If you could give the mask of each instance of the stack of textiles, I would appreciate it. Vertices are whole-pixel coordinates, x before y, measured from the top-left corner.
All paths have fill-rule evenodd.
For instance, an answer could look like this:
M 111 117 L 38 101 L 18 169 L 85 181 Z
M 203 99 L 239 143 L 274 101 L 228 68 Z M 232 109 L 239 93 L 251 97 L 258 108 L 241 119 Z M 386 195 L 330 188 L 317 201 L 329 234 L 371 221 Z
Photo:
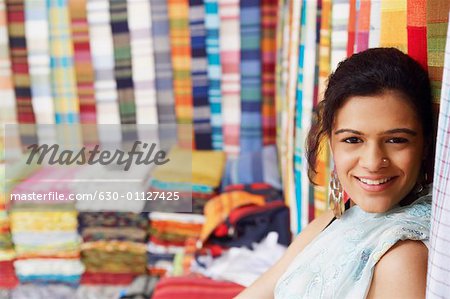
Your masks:
M 13 265 L 13 260 L 15 256 L 15 252 L 13 246 L 10 233 L 10 226 L 8 214 L 6 208 L 5 187 L 4 183 L 5 179 L 5 168 L 3 163 L 0 166 L 0 274 L 0 289 L 7 289 L 15 287 L 18 282 L 15 273 Z
M 217 194 L 220 185 L 225 164 L 225 153 L 218 151 L 188 150 L 175 147 L 170 150 L 168 157 L 169 162 L 155 169 L 151 176 L 149 191 L 154 192 L 178 192 L 180 198 L 188 200 L 192 199 L 192 212 L 198 214 L 202 214 L 205 203 Z
M 148 270 L 151 275 L 160 276 L 167 274 L 173 274 L 173 262 L 176 254 L 182 254 L 184 251 L 186 240 L 193 238 L 197 239 L 200 235 L 204 221 L 204 216 L 193 214 L 171 213 L 153 212 L 149 214 L 150 224 L 150 233 L 148 245 Z
M 85 272 L 82 279 L 82 284 L 104 284 L 125 285 L 131 283 L 135 276 L 146 273 L 147 256 L 146 255 L 146 243 L 148 227 L 147 215 L 144 213 L 122 212 L 79 212 L 79 231 L 83 239 L 82 250 L 82 260 L 86 268 Z
M 16 200 L 12 202 L 10 217 L 11 221 L 11 230 L 17 258 L 14 263 L 15 270 L 20 282 L 51 282 L 67 284 L 77 286 L 84 268 L 80 261 L 80 237 L 77 232 L 77 213 L 73 201 L 66 200 L 70 191 L 70 187 L 66 182 L 73 178 L 75 169 L 71 168 L 61 168 L 43 167 L 28 178 L 14 187 L 12 193 L 26 196 L 34 193 L 43 196 L 54 192 L 65 195 L 63 200 Z M 57 184 L 44 183 L 43 180 L 54 180 L 58 180 Z

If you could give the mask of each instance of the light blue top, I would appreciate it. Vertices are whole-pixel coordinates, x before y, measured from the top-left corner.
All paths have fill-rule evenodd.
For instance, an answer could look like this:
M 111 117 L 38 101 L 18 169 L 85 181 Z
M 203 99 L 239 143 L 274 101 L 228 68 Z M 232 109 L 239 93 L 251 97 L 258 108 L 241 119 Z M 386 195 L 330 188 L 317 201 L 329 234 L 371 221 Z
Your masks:
M 430 229 L 431 205 L 431 193 L 417 199 L 410 205 L 402 207 L 396 206 L 386 213 L 367 213 L 358 206 L 354 206 L 345 212 L 341 219 L 337 219 L 332 223 L 298 254 L 286 271 L 277 282 L 274 295 L 276 299 L 321 298 L 365 298 L 370 288 L 374 267 L 380 259 L 397 241 L 406 239 L 428 241 Z

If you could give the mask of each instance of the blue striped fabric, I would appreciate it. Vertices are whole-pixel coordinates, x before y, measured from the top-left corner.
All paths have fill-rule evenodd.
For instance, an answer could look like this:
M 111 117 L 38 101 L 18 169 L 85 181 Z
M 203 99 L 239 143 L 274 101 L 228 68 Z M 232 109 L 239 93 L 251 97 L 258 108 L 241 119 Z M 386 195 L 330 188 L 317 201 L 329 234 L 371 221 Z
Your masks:
M 241 133 L 240 144 L 242 152 L 260 150 L 262 146 L 262 124 L 261 105 L 262 101 L 261 86 L 261 52 L 260 48 L 261 34 L 261 21 L 260 0 L 240 0 L 240 7 L 241 11 L 240 18 L 241 50 L 241 99 L 242 119 L 246 121 L 241 121 Z
M 221 95 L 221 64 L 219 42 L 219 28 L 220 22 L 218 2 L 217 0 L 205 0 L 205 17 L 206 39 L 206 49 L 208 61 L 208 96 L 210 105 L 212 134 L 212 147 L 216 150 L 223 150 L 222 118 Z
M 150 0 L 151 8 L 152 34 L 154 50 L 155 68 L 155 83 L 157 104 L 158 116 L 158 122 L 161 124 L 174 124 L 176 120 L 174 107 L 173 80 L 171 57 L 171 52 L 169 36 L 169 23 L 167 5 L 167 1 L 154 0 Z
M 203 0 L 189 0 L 189 21 L 191 40 L 191 55 L 192 59 L 191 66 L 192 85 L 193 105 L 193 122 L 195 138 L 194 137 L 196 149 L 212 149 L 210 114 L 211 116 L 208 98 L 208 85 L 207 68 L 206 45 L 205 8 Z

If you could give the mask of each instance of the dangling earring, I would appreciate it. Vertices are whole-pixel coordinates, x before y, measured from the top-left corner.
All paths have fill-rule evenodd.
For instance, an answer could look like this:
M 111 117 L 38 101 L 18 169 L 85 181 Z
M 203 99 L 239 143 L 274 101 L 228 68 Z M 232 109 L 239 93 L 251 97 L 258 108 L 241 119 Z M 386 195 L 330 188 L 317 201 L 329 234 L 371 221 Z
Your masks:
M 331 177 L 329 187 L 329 194 L 328 201 L 330 208 L 333 212 L 336 218 L 340 218 L 344 212 L 345 211 L 344 198 L 344 192 L 341 184 L 336 173 L 337 172 L 333 170 L 331 174 Z

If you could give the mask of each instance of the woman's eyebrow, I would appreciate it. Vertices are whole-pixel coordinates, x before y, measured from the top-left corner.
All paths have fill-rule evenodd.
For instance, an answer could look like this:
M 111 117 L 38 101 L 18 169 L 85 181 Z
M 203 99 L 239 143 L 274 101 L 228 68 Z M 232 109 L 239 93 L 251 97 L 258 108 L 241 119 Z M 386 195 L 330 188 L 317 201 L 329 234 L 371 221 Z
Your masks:
M 411 129 L 407 128 L 396 128 L 394 129 L 388 130 L 383 132 L 382 134 L 389 134 L 402 133 L 414 136 L 417 136 L 417 132 Z M 363 133 L 356 130 L 348 129 L 340 129 L 334 132 L 335 135 L 343 133 L 351 133 L 357 135 L 364 135 Z
M 363 133 L 355 130 L 349 129 L 340 129 L 334 132 L 335 135 L 343 133 L 350 133 L 358 135 L 364 135 Z

